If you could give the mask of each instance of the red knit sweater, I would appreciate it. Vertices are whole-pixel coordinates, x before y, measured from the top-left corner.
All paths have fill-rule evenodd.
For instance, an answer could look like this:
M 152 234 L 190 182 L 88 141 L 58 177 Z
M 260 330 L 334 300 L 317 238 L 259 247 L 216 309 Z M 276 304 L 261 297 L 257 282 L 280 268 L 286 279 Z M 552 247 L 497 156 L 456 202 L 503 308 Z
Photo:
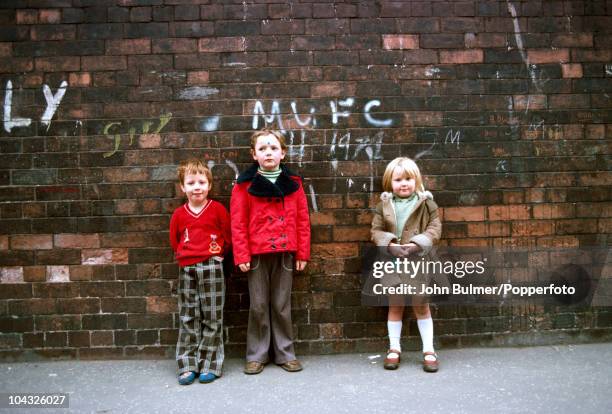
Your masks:
M 223 256 L 231 244 L 230 221 L 228 212 L 222 204 L 213 200 L 208 200 L 203 209 L 197 214 L 190 209 L 187 203 L 176 209 L 173 214 L 170 223 L 170 243 L 180 266 L 185 266 L 204 261 L 213 256 Z

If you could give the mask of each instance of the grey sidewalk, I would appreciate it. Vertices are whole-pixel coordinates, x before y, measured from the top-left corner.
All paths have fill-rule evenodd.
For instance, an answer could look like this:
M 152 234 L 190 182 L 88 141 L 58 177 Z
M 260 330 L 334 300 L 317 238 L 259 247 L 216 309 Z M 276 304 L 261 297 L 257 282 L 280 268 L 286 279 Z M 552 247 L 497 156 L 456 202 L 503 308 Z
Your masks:
M 383 354 L 353 354 L 303 357 L 305 371 L 298 373 L 288 373 L 273 365 L 268 365 L 262 374 L 248 377 L 242 373 L 242 360 L 234 359 L 226 361 L 224 377 L 208 385 L 196 383 L 190 386 L 178 386 L 176 379 L 174 361 L 167 360 L 111 361 L 70 361 L 0 364 L 0 392 L 62 392 L 70 394 L 70 410 L 30 409 L 36 413 L 63 412 L 124 413 L 128 412 L 183 413 L 194 410 L 205 413 L 394 413 L 416 412 L 423 413 L 486 413 L 490 412 L 517 413 L 612 413 L 612 344 L 590 344 L 519 348 L 477 348 L 444 350 L 440 352 L 441 370 L 435 374 L 427 374 L 420 369 L 417 352 L 403 353 L 404 361 L 398 371 L 385 371 L 382 367 Z M 9 412 L 26 412 L 21 409 L 14 409 Z

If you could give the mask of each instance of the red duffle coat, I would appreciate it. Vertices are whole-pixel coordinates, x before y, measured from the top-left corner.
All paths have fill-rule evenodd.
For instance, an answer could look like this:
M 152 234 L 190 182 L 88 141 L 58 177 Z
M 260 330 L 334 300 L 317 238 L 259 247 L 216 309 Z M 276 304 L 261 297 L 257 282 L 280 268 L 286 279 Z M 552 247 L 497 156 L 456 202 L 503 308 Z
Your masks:
M 232 191 L 230 207 L 232 238 L 234 260 L 236 265 L 251 262 L 251 255 L 285 252 L 294 252 L 296 260 L 308 261 L 310 257 L 310 227 L 308 206 L 301 178 L 288 170 L 285 166 L 281 165 L 281 172 L 275 184 L 256 172 L 259 165 L 255 164 L 240 175 Z

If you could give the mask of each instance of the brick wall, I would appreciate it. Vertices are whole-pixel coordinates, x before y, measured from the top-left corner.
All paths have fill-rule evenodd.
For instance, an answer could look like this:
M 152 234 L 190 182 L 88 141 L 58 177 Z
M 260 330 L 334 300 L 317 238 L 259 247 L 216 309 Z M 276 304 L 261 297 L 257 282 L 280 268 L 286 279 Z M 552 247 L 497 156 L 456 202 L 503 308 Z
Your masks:
M 0 137 L 0 355 L 3 359 L 46 357 L 155 357 L 172 355 L 177 334 L 177 269 L 167 242 L 168 215 L 183 201 L 175 180 L 175 165 L 192 154 L 206 158 L 216 177 L 216 197 L 227 205 L 234 175 L 248 164 L 247 138 L 253 129 L 267 124 L 284 129 L 291 144 L 290 166 L 304 176 L 311 211 L 314 258 L 306 273 L 294 277 L 293 313 L 299 354 L 385 350 L 385 309 L 361 306 L 359 292 L 359 243 L 368 242 L 372 208 L 381 189 L 380 178 L 386 162 L 399 155 L 418 157 L 427 185 L 444 211 L 444 244 L 455 246 L 575 246 L 607 245 L 612 224 L 610 159 L 612 71 L 612 1 L 357 1 L 43 0 L 5 0 L 0 3 L 0 82 L 5 112 Z M 443 346 L 533 344 L 611 339 L 612 313 L 606 309 L 537 307 L 489 308 L 442 307 L 435 310 L 437 340 Z M 229 280 L 225 318 L 229 354 L 243 355 L 248 304 L 246 277 L 234 274 Z M 408 346 L 417 347 L 413 321 Z

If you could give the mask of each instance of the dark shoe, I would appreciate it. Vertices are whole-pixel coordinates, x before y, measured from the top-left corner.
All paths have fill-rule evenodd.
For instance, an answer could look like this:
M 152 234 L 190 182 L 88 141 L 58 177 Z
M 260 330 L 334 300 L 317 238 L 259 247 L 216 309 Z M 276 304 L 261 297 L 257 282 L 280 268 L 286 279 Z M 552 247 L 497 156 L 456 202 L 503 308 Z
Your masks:
M 212 373 L 200 373 L 199 380 L 200 383 L 210 383 L 217 379 L 219 377 Z
M 423 369 L 424 371 L 434 373 L 432 372 L 437 372 L 439 368 L 439 364 L 437 359 L 438 357 L 436 353 L 434 352 L 426 352 L 424 353 L 423 354 Z M 426 359 L 425 357 L 430 355 L 432 356 L 436 359 L 431 361 Z
M 250 375 L 258 374 L 262 372 L 264 368 L 264 364 L 260 362 L 256 361 L 250 361 L 248 362 L 247 362 L 244 369 L 244 373 Z
M 181 385 L 189 385 L 193 383 L 196 377 L 196 372 L 190 371 L 192 372 L 184 373 L 180 374 L 178 378 L 178 383 Z M 185 374 L 189 374 L 190 375 L 185 375 Z
M 301 364 L 298 360 L 293 360 L 285 363 L 281 365 L 282 366 L 280 367 L 289 372 L 297 372 L 302 370 L 303 368 Z
M 387 355 L 384 361 L 384 369 L 390 370 L 394 370 L 398 368 L 399 367 L 401 356 L 400 358 L 401 352 L 399 351 L 394 349 L 390 349 L 387 353 Z M 392 353 L 397 354 L 397 358 L 396 356 L 390 356 L 390 354 L 394 354 Z

